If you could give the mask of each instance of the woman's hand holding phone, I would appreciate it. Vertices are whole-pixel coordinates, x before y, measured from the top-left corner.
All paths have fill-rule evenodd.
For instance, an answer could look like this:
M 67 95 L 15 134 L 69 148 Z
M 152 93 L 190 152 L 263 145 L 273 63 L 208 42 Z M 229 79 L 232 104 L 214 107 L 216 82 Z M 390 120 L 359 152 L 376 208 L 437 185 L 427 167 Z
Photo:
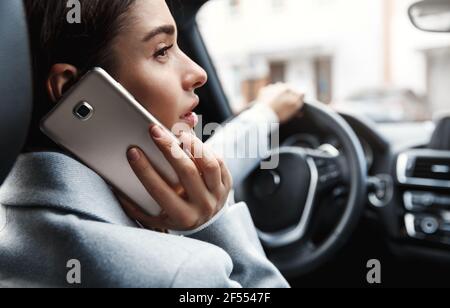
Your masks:
M 156 171 L 142 150 L 135 148 L 128 149 L 127 157 L 133 170 L 146 189 L 163 210 L 158 217 L 148 215 L 144 211 L 124 197 L 119 196 L 119 200 L 128 216 L 142 224 L 144 228 L 181 231 L 190 231 L 206 223 L 218 213 L 224 206 L 232 187 L 232 177 L 222 159 L 217 157 L 208 147 L 192 134 L 183 132 L 179 138 L 183 145 L 183 148 L 176 144 L 164 130 L 155 125 L 150 128 L 150 134 L 156 144 L 177 173 L 184 190 L 183 194 L 177 193 L 174 188 L 170 187 Z

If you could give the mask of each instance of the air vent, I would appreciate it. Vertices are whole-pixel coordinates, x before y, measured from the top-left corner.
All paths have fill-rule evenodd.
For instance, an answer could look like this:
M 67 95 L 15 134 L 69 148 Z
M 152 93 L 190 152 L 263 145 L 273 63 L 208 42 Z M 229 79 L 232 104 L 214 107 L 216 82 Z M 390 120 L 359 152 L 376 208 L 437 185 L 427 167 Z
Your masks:
M 412 175 L 415 178 L 419 178 L 439 180 L 450 181 L 450 159 L 438 158 L 430 158 L 420 157 L 416 159 L 413 170 Z
M 443 188 L 450 188 L 450 152 L 446 151 L 424 150 L 414 150 L 400 154 L 397 163 L 397 176 L 399 183 L 410 185 Z

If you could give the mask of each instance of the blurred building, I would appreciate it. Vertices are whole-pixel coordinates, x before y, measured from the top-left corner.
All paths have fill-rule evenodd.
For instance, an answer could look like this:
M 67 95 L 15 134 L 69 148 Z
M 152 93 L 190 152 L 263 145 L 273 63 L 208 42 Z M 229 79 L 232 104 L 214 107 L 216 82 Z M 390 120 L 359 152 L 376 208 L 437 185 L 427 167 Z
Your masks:
M 414 0 L 211 0 L 200 12 L 198 22 L 227 92 L 237 109 L 254 99 L 260 87 L 272 82 L 282 81 L 291 83 L 307 93 L 309 97 L 328 103 L 344 101 L 355 93 L 368 89 L 395 88 L 411 90 L 420 97 L 425 97 L 434 111 L 450 107 L 450 35 L 422 33 L 410 24 L 406 10 Z

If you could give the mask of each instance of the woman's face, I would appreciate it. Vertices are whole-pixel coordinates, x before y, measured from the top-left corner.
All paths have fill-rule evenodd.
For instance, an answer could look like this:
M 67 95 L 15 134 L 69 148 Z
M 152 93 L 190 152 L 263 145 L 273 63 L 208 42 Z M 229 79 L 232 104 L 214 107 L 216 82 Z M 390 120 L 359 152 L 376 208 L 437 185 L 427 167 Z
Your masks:
M 176 123 L 187 124 L 191 130 L 198 122 L 197 116 L 192 111 L 199 103 L 199 99 L 194 90 L 204 85 L 207 80 L 206 72 L 181 51 L 177 44 L 177 30 L 175 22 L 164 0 L 137 0 L 126 17 L 125 26 L 113 44 L 113 53 L 117 60 L 114 74 L 116 79 L 149 111 L 164 125 L 172 130 Z

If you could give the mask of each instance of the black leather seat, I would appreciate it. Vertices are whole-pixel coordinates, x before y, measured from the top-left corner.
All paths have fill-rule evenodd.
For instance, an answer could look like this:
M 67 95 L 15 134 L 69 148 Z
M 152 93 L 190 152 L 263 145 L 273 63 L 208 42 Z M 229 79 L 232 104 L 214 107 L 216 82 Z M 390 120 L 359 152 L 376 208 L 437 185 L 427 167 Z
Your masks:
M 18 156 L 25 141 L 26 137 L 32 109 L 32 79 L 30 55 L 25 13 L 22 0 L 1 0 L 0 3 L 0 185 L 3 183 Z

